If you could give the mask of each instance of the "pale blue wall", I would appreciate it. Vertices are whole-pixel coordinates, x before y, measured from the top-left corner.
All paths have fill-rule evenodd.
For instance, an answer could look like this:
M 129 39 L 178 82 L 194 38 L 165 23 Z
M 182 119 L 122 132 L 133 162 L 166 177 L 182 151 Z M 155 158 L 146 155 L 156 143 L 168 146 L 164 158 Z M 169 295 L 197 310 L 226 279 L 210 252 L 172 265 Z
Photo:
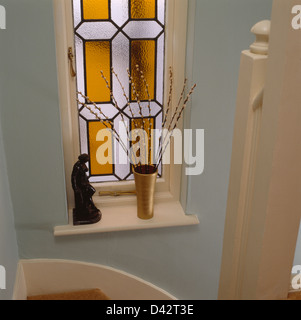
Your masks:
M 193 100 L 191 123 L 193 128 L 202 128 L 206 130 L 206 167 L 203 175 L 189 179 L 188 211 L 199 215 L 201 222 L 200 226 L 176 228 L 54 238 L 52 229 L 56 225 L 66 223 L 66 211 L 65 188 L 56 71 L 54 32 L 51 0 L 1 0 L 7 9 L 7 29 L 1 40 L 4 62 L 0 77 L 4 77 L 3 91 L 5 95 L 0 109 L 11 194 L 15 218 L 20 258 L 55 258 L 72 259 L 104 264 L 121 269 L 152 282 L 182 299 L 217 299 L 224 221 L 225 217 L 235 103 L 240 55 L 241 50 L 246 49 L 253 40 L 249 30 L 258 20 L 269 18 L 272 0 L 196 0 L 196 10 L 191 10 L 189 22 L 196 15 L 195 23 L 196 29 L 194 40 L 188 44 L 194 57 L 187 66 L 190 78 L 199 84 Z
M 294 265 L 301 265 L 301 227 L 300 227 L 297 243 L 296 250 L 295 254 Z
M 15 228 L 14 225 L 13 211 L 10 197 L 9 190 L 8 180 L 5 161 L 1 126 L 0 127 L 0 263 L 6 270 L 6 290 L 0 289 L 0 300 L 6 300 L 11 298 L 13 290 L 17 266 L 18 258 L 18 251 Z
M 18 259 L 18 250 L 14 222 L 13 211 L 9 189 L 9 183 L 7 173 L 5 155 L 2 132 L 1 121 L 0 123 L 0 263 L 6 270 L 6 289 L 4 290 L 0 288 L 0 300 L 5 300 L 10 299 L 12 295 Z M 0 76 L 0 106 L 3 106 L 3 86 L 4 78 Z M 3 63 L 1 52 L 0 49 L 0 69 L 2 69 Z M 0 44 L 2 37 L 3 29 L 0 33 Z

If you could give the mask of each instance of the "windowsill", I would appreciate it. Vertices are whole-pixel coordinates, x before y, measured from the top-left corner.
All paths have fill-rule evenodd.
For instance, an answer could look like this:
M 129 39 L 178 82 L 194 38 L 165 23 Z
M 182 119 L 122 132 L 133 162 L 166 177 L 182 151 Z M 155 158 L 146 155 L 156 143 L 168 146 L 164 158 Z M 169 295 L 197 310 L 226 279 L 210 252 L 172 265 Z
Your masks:
M 117 200 L 114 205 L 108 205 L 104 198 L 102 205 L 96 203 L 102 213 L 102 220 L 95 224 L 83 226 L 74 226 L 71 224 L 63 226 L 56 226 L 54 229 L 54 236 L 63 236 L 89 234 L 122 231 L 148 229 L 184 226 L 195 225 L 200 224 L 197 215 L 186 215 L 180 203 L 163 196 L 156 200 L 155 207 L 154 218 L 150 220 L 142 220 L 137 217 L 137 209 L 135 201 L 135 197 L 127 197 L 121 201 Z

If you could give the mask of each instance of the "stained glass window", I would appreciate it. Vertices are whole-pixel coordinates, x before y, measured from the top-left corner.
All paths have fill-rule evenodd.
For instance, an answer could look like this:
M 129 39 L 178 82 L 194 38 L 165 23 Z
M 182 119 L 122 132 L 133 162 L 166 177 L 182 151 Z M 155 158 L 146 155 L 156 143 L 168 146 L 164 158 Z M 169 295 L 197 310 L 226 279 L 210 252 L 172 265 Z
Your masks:
M 107 127 L 114 127 L 118 132 L 120 122 L 125 121 L 128 129 L 142 122 L 142 117 L 148 128 L 162 129 L 163 106 L 164 70 L 165 16 L 165 0 L 73 0 L 74 29 L 77 79 L 77 90 L 92 101 L 90 101 L 80 96 L 79 100 L 87 105 L 93 112 L 98 113 L 97 108 L 101 108 L 103 114 L 97 114 L 102 119 L 107 120 Z M 80 145 L 81 152 L 90 154 L 89 172 L 90 182 L 107 182 L 133 179 L 131 164 L 118 164 L 117 141 L 111 136 L 99 137 L 100 131 L 105 127 L 90 110 L 78 103 L 79 115 Z M 129 82 L 127 69 L 135 83 L 136 89 L 139 93 L 140 107 L 138 106 L 137 99 Z M 106 83 L 101 76 L 101 70 L 105 76 L 116 100 L 119 110 L 115 107 Z M 104 158 L 111 160 L 107 163 L 97 155 L 105 148 Z M 148 94 L 145 90 L 146 81 L 148 85 Z M 146 130 L 147 134 L 151 135 L 150 130 Z M 153 137 L 149 136 L 151 145 Z M 158 173 L 162 174 L 161 166 Z M 129 141 L 127 147 L 132 147 Z M 140 77 L 143 72 L 144 80 Z

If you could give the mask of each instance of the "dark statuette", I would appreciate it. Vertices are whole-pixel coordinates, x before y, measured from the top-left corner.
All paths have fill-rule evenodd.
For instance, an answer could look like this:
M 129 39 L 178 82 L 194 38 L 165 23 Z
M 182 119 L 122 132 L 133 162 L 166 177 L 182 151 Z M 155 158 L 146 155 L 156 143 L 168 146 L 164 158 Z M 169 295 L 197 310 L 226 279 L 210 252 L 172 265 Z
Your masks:
M 88 170 L 86 164 L 89 160 L 89 155 L 85 154 L 79 155 L 79 157 L 73 168 L 72 175 L 72 186 L 74 191 L 75 199 L 75 208 L 73 211 L 73 225 L 84 225 L 98 223 L 101 219 L 102 215 L 100 211 L 94 204 L 92 198 L 96 191 L 93 187 L 89 182 L 87 174 Z

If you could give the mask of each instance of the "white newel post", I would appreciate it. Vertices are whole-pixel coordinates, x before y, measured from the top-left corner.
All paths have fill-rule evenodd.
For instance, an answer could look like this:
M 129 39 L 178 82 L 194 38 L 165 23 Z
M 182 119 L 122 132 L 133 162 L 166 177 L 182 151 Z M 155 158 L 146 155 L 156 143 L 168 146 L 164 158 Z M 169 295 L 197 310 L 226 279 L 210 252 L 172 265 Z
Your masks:
M 233 143 L 232 159 L 228 195 L 228 203 L 225 229 L 223 259 L 220 281 L 220 286 L 219 299 L 238 299 L 243 275 L 244 253 L 248 238 L 247 231 L 250 212 L 250 198 L 252 194 L 254 175 L 255 161 L 260 130 L 261 111 L 266 74 L 269 35 L 270 29 L 270 21 L 266 21 L 258 22 L 250 31 L 255 34 L 256 39 L 254 43 L 250 46 L 250 50 L 242 51 L 241 58 L 236 113 Z
M 299 0 L 274 0 L 269 44 L 268 57 L 259 54 L 266 35 L 262 34 L 257 37 L 257 45 L 252 45 L 251 50 L 257 54 L 243 51 L 237 103 L 237 110 L 233 146 L 233 153 L 224 243 L 219 295 L 219 299 L 286 299 L 290 285 L 290 279 L 301 215 L 301 89 L 301 29 L 296 30 L 291 26 L 294 15 L 292 10 L 295 5 L 301 5 Z
M 301 213 L 301 135 L 301 92 L 300 88 L 301 78 L 301 30 L 294 30 L 291 25 L 295 16 L 292 12 L 295 5 L 300 5 L 300 0 L 274 0 L 272 16 L 272 26 L 270 38 L 269 53 L 262 118 L 262 127 L 257 159 L 256 172 L 254 179 L 254 192 L 252 202 L 252 217 L 246 259 L 245 281 L 242 290 L 242 298 L 269 299 L 286 299 L 290 285 L 292 267 L 299 228 Z

